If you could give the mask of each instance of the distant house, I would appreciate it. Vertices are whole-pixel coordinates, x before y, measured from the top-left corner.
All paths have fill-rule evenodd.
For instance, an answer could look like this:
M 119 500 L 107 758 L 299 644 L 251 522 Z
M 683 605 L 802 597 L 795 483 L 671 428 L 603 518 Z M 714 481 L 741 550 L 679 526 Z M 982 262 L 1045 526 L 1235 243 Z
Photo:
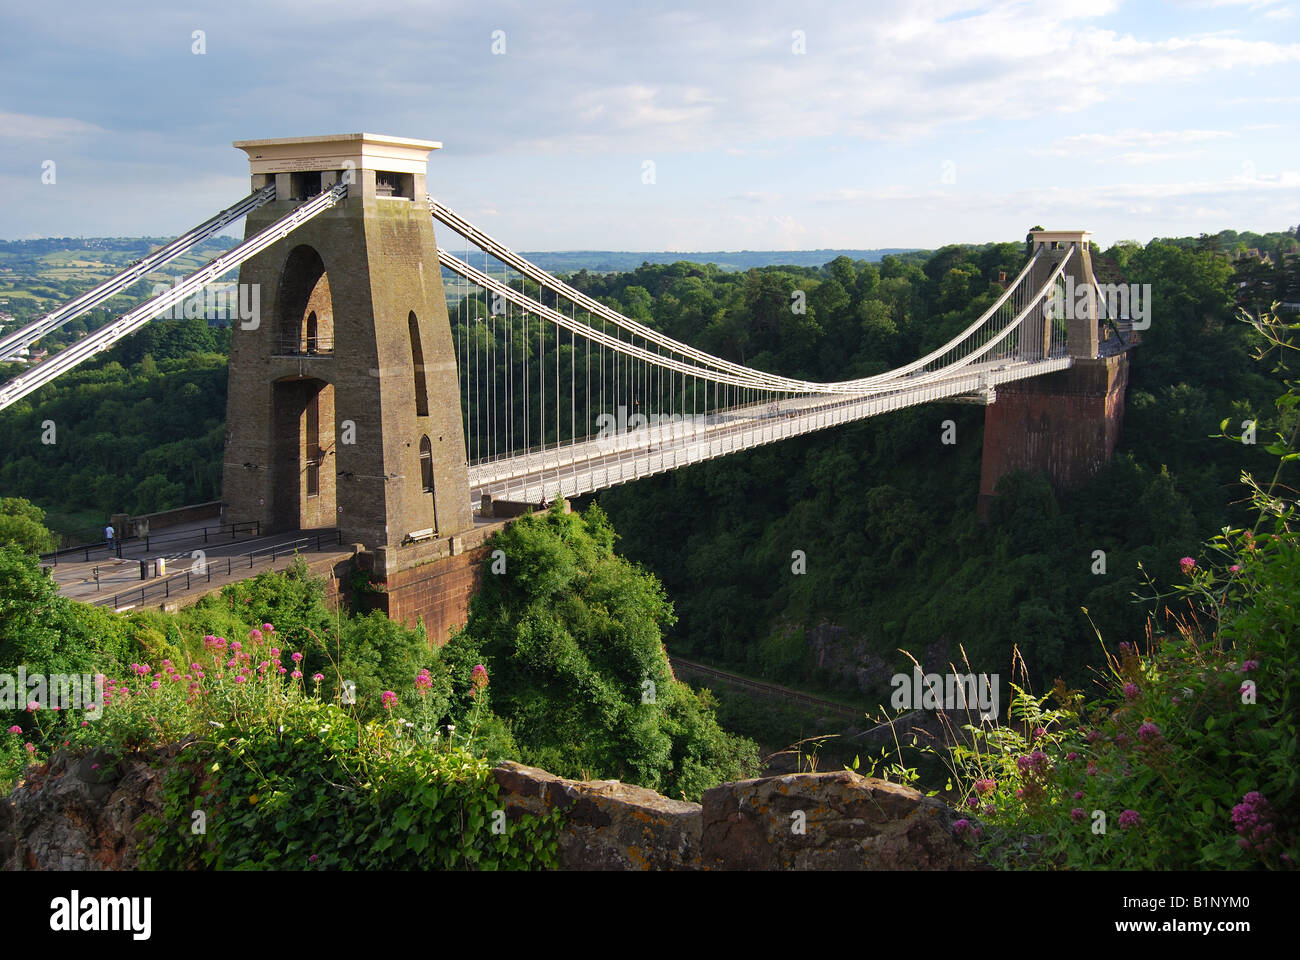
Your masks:
M 1273 261 L 1271 256 L 1268 252 L 1261 253 L 1257 248 L 1251 248 L 1246 250 L 1237 252 L 1234 256 L 1234 262 L 1238 262 L 1251 259 L 1260 261 L 1262 265 L 1273 267 Z

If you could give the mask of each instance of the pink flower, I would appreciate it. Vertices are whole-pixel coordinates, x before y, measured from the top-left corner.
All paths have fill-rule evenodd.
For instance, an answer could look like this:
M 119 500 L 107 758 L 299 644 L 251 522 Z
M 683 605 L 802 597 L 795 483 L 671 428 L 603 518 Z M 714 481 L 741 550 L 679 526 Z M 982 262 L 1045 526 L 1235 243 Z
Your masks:
M 1146 722 L 1140 726 L 1137 732 L 1139 740 L 1145 743 L 1159 743 L 1162 739 L 1162 733 L 1158 725 L 1150 722 Z
M 1191 557 L 1186 557 L 1186 556 L 1180 559 L 1180 566 L 1184 574 L 1190 574 L 1195 567 L 1196 561 Z
M 1234 564 L 1229 567 L 1230 572 L 1236 573 L 1240 572 L 1240 565 Z
M 1126 829 L 1141 825 L 1141 817 L 1136 811 L 1129 809 L 1122 812 L 1119 819 L 1119 824 L 1121 828 Z
M 1236 831 L 1239 835 L 1238 844 L 1244 849 L 1262 853 L 1267 852 L 1275 843 L 1273 835 L 1275 831 L 1274 813 L 1267 799 L 1259 791 L 1252 791 L 1245 794 L 1241 803 L 1233 807 L 1231 817 Z
M 241 684 L 247 681 L 244 675 L 240 674 L 233 679 L 236 684 Z
M 953 829 L 956 834 L 961 835 L 971 829 L 971 825 L 970 821 L 964 818 L 956 820 L 953 824 Z
M 154 680 L 149 685 L 151 689 L 158 689 L 161 685 L 160 681 Z
M 312 676 L 312 680 L 318 684 L 324 680 L 324 675 L 320 673 L 317 673 Z
M 291 654 L 291 660 L 296 663 L 302 662 L 303 658 L 303 654 L 300 652 L 295 652 Z
M 1084 809 L 1075 807 L 1071 810 L 1070 814 L 1072 821 L 1077 822 L 1081 821 L 1086 815 Z
M 269 623 L 264 623 L 261 628 L 264 633 L 273 633 L 274 629 L 273 625 Z
M 26 708 L 28 712 L 36 712 L 41 709 L 40 704 L 36 701 L 32 701 L 27 704 Z
M 1133 700 L 1137 698 L 1140 692 L 1138 687 L 1130 681 L 1131 682 L 1126 682 L 1123 688 L 1123 694 L 1126 700 Z
M 242 643 L 238 641 L 235 641 L 230 644 L 230 649 L 237 652 L 242 649 Z
M 432 687 L 432 679 L 427 669 L 422 669 L 415 679 L 414 684 L 418 691 L 423 695 L 427 693 Z
M 1073 799 L 1082 799 L 1084 795 L 1083 791 L 1076 791 L 1073 795 Z
M 398 696 L 394 691 L 382 691 L 381 698 L 381 702 L 384 709 L 391 710 L 398 700 Z
M 273 647 L 270 651 L 270 655 L 278 659 L 281 654 L 280 648 Z
M 1243 672 L 1249 672 L 1259 669 L 1259 662 L 1255 660 L 1248 660 L 1243 663 L 1241 668 Z
M 33 743 L 29 742 L 25 743 L 25 748 L 29 754 L 34 754 L 36 749 Z
M 1079 756 L 1077 752 L 1072 751 L 1066 754 L 1066 761 L 1072 761 L 1076 760 Z
M 260 643 L 262 639 L 262 632 L 255 628 L 249 631 L 249 639 L 254 643 Z
M 302 678 L 303 676 L 302 672 L 298 670 L 294 670 L 290 675 L 292 679 L 298 680 Z
M 972 796 L 967 799 L 966 804 L 969 808 L 975 809 L 979 807 L 979 801 L 978 797 Z
M 22 729 L 19 725 L 15 725 L 10 727 L 8 732 L 12 734 L 22 734 Z
M 471 697 L 476 697 L 489 683 L 488 673 L 482 664 L 477 664 L 473 669 L 471 675 L 471 683 L 473 688 L 470 692 Z
M 993 793 L 996 788 L 996 782 L 992 779 L 981 779 L 976 781 L 974 785 L 976 792 L 982 795 L 987 795 Z

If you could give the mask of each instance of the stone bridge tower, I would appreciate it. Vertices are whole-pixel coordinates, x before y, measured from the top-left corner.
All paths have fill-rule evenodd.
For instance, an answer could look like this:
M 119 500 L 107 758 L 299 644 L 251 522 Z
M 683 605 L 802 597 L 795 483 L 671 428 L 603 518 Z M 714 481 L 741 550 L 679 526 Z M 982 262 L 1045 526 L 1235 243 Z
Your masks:
M 987 519 L 999 479 L 1014 470 L 1045 471 L 1058 494 L 1091 478 L 1108 463 L 1120 436 L 1128 377 L 1127 347 L 1133 343 L 1131 336 L 1126 344 L 1103 338 L 1090 251 L 1090 233 L 1080 230 L 1031 232 L 1034 250 L 1041 249 L 1044 256 L 1029 278 L 1034 289 L 1043 284 L 1070 250 L 1074 251 L 1063 272 L 1065 318 L 1044 317 L 1044 343 L 1059 344 L 1064 335 L 1064 351 L 1073 361 L 1071 368 L 1043 376 L 1008 383 L 996 388 L 996 402 L 986 406 L 981 481 L 978 507 L 980 518 Z
M 248 153 L 254 190 L 275 181 L 277 198 L 247 217 L 246 237 L 257 233 L 304 201 L 343 180 L 349 189 L 342 201 L 242 265 L 238 281 L 257 296 L 259 312 L 252 320 L 233 322 L 223 492 L 227 519 L 259 519 L 265 532 L 338 527 L 346 543 L 364 544 L 369 568 L 381 574 L 413 565 L 423 556 L 454 552 L 452 538 L 472 528 L 457 369 L 431 215 L 425 203 L 427 158 L 437 142 L 363 134 L 242 141 L 233 144 Z

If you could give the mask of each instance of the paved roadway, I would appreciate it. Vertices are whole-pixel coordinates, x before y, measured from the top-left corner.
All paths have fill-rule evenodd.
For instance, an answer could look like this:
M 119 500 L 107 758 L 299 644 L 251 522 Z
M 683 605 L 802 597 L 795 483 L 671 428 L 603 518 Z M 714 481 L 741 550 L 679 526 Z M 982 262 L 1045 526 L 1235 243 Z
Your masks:
M 169 582 L 167 596 L 148 594 L 143 606 L 158 606 L 164 599 L 188 602 L 229 583 L 241 580 L 266 570 L 287 568 L 295 560 L 292 551 L 270 558 L 274 547 L 321 534 L 323 542 L 306 544 L 299 554 L 310 563 L 334 556 L 351 556 L 351 552 L 330 538 L 334 530 L 297 530 L 252 537 L 241 533 L 236 539 L 228 533 L 218 536 L 210 530 L 205 542 L 203 521 L 166 528 L 149 537 L 122 542 L 120 559 L 105 547 L 91 548 L 88 561 L 82 552 L 62 557 L 56 565 L 46 564 L 62 595 L 87 603 L 108 605 L 114 595 L 120 596 L 119 606 L 141 606 L 138 591 L 133 601 L 127 593 L 162 583 L 156 572 L 156 560 L 163 557 Z M 212 577 L 191 575 L 188 590 L 183 573 L 196 574 L 200 558 L 211 568 Z M 140 579 L 140 561 L 148 562 L 148 580 Z M 203 551 L 203 558 L 198 557 L 194 551 Z M 251 568 L 249 553 L 254 554 Z

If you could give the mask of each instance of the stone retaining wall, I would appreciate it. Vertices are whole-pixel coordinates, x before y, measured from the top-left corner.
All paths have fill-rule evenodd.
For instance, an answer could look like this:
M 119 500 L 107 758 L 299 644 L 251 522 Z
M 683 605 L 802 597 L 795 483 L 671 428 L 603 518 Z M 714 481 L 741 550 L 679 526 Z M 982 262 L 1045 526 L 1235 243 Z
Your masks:
M 932 870 L 977 868 L 969 848 L 954 834 L 955 810 L 910 788 L 846 772 L 795 774 L 722 784 L 706 792 L 701 804 L 670 799 L 648 789 L 615 781 L 571 781 L 510 761 L 493 769 L 507 822 L 554 808 L 564 812 L 559 856 L 564 870 Z M 57 753 L 47 765 L 30 768 L 25 782 L 0 802 L 0 870 L 134 870 L 143 817 L 163 814 L 162 771 L 177 748 L 166 748 L 112 762 L 112 758 L 94 752 L 79 756 Z

